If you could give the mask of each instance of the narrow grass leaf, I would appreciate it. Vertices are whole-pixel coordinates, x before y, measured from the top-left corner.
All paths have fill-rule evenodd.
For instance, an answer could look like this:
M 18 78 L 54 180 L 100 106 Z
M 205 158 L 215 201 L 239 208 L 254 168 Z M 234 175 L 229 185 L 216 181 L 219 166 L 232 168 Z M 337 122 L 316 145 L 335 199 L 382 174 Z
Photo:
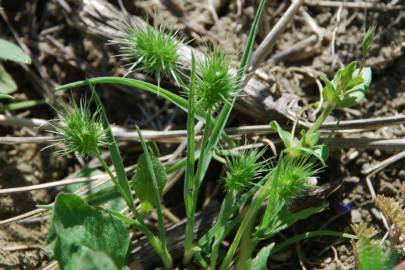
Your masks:
M 95 91 L 93 90 L 94 99 L 100 112 L 102 123 L 106 133 L 108 148 L 110 152 L 112 161 L 116 172 L 117 177 L 115 182 L 117 186 L 117 188 L 121 193 L 130 209 L 134 212 L 137 212 L 135 206 L 135 205 L 130 189 L 127 176 L 125 170 L 118 146 L 113 135 L 106 113 L 100 99 Z
M 144 154 L 146 166 L 149 176 L 149 178 L 152 183 L 153 193 L 154 197 L 154 204 L 157 210 L 159 227 L 160 239 L 165 247 L 166 241 L 164 223 L 162 211 L 161 206 L 161 193 L 166 182 L 166 177 L 162 175 L 162 183 L 163 185 L 160 192 L 158 181 L 154 170 L 154 166 L 151 155 L 140 130 L 136 125 L 137 132 L 138 132 L 141 144 Z M 152 191 L 150 189 L 148 192 Z
M 297 242 L 307 239 L 315 237 L 326 237 L 324 236 L 333 237 L 341 237 L 349 239 L 354 239 L 358 238 L 355 235 L 336 231 L 324 230 L 320 230 L 318 231 L 313 231 L 304 233 L 290 238 L 278 244 L 272 249 L 271 254 L 274 254 Z

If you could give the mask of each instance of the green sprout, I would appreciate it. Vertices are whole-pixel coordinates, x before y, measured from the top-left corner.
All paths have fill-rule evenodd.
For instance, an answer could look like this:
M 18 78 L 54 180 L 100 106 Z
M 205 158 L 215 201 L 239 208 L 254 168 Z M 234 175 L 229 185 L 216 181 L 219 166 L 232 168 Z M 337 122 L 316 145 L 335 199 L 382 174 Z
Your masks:
M 121 48 L 121 55 L 124 59 L 130 62 L 127 75 L 128 74 L 136 70 L 151 75 L 155 75 L 159 81 L 162 76 L 172 75 L 175 79 L 177 75 L 173 73 L 179 68 L 179 55 L 178 51 L 182 42 L 178 39 L 176 34 L 157 26 L 153 27 L 148 25 L 142 26 L 133 26 L 129 25 L 126 30 L 126 34 L 124 38 L 117 41 Z
M 95 156 L 99 154 L 99 148 L 105 144 L 105 133 L 102 125 L 100 116 L 98 111 L 94 113 L 91 113 L 89 105 L 85 99 L 82 99 L 78 106 L 76 103 L 72 102 L 68 105 L 63 106 L 63 110 L 60 114 L 57 125 L 55 125 L 57 134 L 61 135 L 60 143 L 64 146 L 62 152 L 64 154 L 74 154 L 76 153 L 84 157 Z

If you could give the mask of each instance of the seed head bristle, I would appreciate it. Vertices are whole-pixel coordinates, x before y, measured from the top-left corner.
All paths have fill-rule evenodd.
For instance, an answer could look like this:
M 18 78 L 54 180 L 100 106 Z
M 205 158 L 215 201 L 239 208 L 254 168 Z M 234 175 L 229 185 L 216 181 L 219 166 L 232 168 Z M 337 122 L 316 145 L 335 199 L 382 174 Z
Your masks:
M 91 113 L 88 103 L 84 99 L 80 101 L 79 105 L 73 102 L 63 107 L 63 110 L 60 114 L 56 127 L 56 131 L 61 137 L 58 143 L 63 145 L 62 154 L 67 154 L 76 153 L 84 157 L 93 156 L 99 153 L 99 149 L 105 142 L 105 134 L 98 111 L 95 113 Z
M 272 184 L 272 189 L 277 193 L 280 198 L 287 202 L 291 201 L 295 197 L 303 191 L 309 187 L 307 180 L 311 177 L 315 175 L 319 170 L 316 166 L 310 159 L 308 156 L 299 158 L 292 158 L 284 157 L 280 159 L 271 177 L 273 177 Z
M 141 27 L 127 24 L 125 31 L 124 39 L 123 38 L 115 42 L 121 46 L 121 52 L 120 56 L 127 61 L 129 61 L 127 74 L 128 74 L 136 70 L 151 75 L 156 75 L 159 81 L 161 76 L 168 76 L 178 69 L 179 65 L 179 55 L 178 51 L 182 42 L 182 40 L 177 39 L 177 33 L 174 33 L 159 26 L 154 27 L 147 25 Z
M 225 183 L 227 190 L 234 190 L 240 192 L 246 189 L 251 185 L 252 185 L 257 178 L 265 169 L 266 165 L 266 161 L 261 159 L 265 150 L 251 149 L 239 152 L 234 156 L 227 158 L 226 169 L 226 176 L 224 177 Z
M 198 79 L 196 83 L 196 94 L 203 107 L 214 109 L 222 102 L 231 102 L 232 98 L 238 93 L 239 85 L 236 75 L 231 72 L 231 64 L 224 54 L 219 52 L 214 52 L 206 57 L 204 61 L 199 62 L 197 70 L 198 75 Z

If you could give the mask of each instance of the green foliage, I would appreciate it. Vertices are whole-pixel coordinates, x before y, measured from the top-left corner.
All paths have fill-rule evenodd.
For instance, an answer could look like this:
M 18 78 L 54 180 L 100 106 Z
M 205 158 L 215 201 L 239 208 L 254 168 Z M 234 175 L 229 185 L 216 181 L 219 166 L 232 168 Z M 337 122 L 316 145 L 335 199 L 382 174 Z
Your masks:
M 260 160 L 265 150 L 251 149 L 247 150 L 241 151 L 234 155 L 228 158 L 225 167 L 226 171 L 226 175 L 224 178 L 225 185 L 228 191 L 232 192 L 233 191 L 240 192 L 244 191 L 257 180 L 258 176 L 265 170 L 266 161 Z
M 326 205 L 322 205 L 317 207 L 309 207 L 301 210 L 297 212 L 291 213 L 288 209 L 288 205 L 282 203 L 281 207 L 278 207 L 279 211 L 274 214 L 270 219 L 269 222 L 262 222 L 262 224 L 266 224 L 266 226 L 260 226 L 256 232 L 255 236 L 260 239 L 267 239 L 271 237 L 277 233 L 290 227 L 297 222 L 301 220 L 304 220 L 315 214 L 322 212 L 326 209 Z
M 373 27 L 370 27 L 363 38 L 362 43 L 363 57 L 367 57 L 369 54 L 370 50 L 375 38 L 376 31 L 376 27 L 375 26 L 371 26 Z
M 64 106 L 63 110 L 60 114 L 56 128 L 57 133 L 62 137 L 60 141 L 64 146 L 62 153 L 65 154 L 77 153 L 83 157 L 87 157 L 96 155 L 99 153 L 99 149 L 105 142 L 105 134 L 100 117 L 99 112 L 91 113 L 89 105 L 85 100 L 81 100 L 79 105 L 73 102 L 68 105 Z
M 282 129 L 276 121 L 271 121 L 271 127 L 276 130 L 280 138 L 283 142 L 285 149 L 282 151 L 290 158 L 301 158 L 306 155 L 310 155 L 315 157 L 325 166 L 325 162 L 329 155 L 328 148 L 325 144 L 317 144 L 319 140 L 320 136 L 319 131 L 315 131 L 301 132 L 301 139 L 296 138 L 293 134 L 287 131 Z
M 0 100 L 3 99 L 12 99 L 13 97 L 9 95 L 5 94 L 1 94 L 0 92 Z
M 274 246 L 274 243 L 271 243 L 271 244 L 267 246 L 262 248 L 259 252 L 254 259 L 250 259 L 247 263 L 246 268 L 248 270 L 267 270 L 267 262 L 271 251 Z
M 118 84 L 160 95 L 188 113 L 187 122 L 187 157 L 170 167 L 172 172 L 186 166 L 183 197 L 187 214 L 183 261 L 187 268 L 194 256 L 205 267 L 215 270 L 220 262 L 220 269 L 229 269 L 235 260 L 235 255 L 239 254 L 236 269 L 265 269 L 269 255 L 297 241 L 316 236 L 334 236 L 353 237 L 338 232 L 328 231 L 309 232 L 286 240 L 278 245 L 265 247 L 251 260 L 258 242 L 269 238 L 300 220 L 322 211 L 324 206 L 304 209 L 295 213 L 289 213 L 288 206 L 299 194 L 308 188 L 308 178 L 318 173 L 318 160 L 324 165 L 328 155 L 328 145 L 321 143 L 319 128 L 334 108 L 352 107 L 364 99 L 371 81 L 371 70 L 364 67 L 364 60 L 358 69 L 356 61 L 339 70 L 331 81 L 323 76 L 324 83 L 323 96 L 326 101 L 321 108 L 321 113 L 309 130 L 301 130 L 296 137 L 295 123 L 291 131 L 283 130 L 276 121 L 270 124 L 277 131 L 285 147 L 277 162 L 269 170 L 261 158 L 265 150 L 242 151 L 236 155 L 225 158 L 225 195 L 215 225 L 195 244 L 195 216 L 200 189 L 220 139 L 225 138 L 224 129 L 245 76 L 261 15 L 265 9 L 267 0 L 260 0 L 238 71 L 232 73 L 230 62 L 223 53 L 215 52 L 198 62 L 192 54 L 190 76 L 184 80 L 177 75 L 180 41 L 176 40 L 175 34 L 157 27 L 128 27 L 124 38 L 118 41 L 124 57 L 131 62 L 129 72 L 136 70 L 159 77 L 157 85 L 127 78 L 107 77 L 95 78 L 62 86 L 60 89 L 96 84 Z M 173 262 L 167 247 L 165 227 L 161 204 L 162 193 L 167 180 L 167 172 L 158 159 L 149 150 L 139 129 L 137 129 L 144 154 L 139 157 L 136 173 L 132 181 L 128 182 L 122 159 L 105 112 L 98 96 L 94 93 L 98 111 L 89 121 L 97 122 L 105 137 L 114 167 L 116 176 L 100 156 L 100 144 L 91 144 L 97 151 L 81 151 L 97 157 L 115 185 L 113 189 L 109 187 L 87 198 L 90 202 L 99 203 L 119 193 L 135 216 L 135 220 L 111 209 L 105 209 L 108 213 L 143 233 L 160 257 L 166 269 L 173 269 Z M 109 267 L 107 256 L 112 256 L 108 252 L 95 254 L 89 247 L 81 245 L 70 263 L 87 261 L 90 268 L 97 263 L 106 263 L 105 269 Z M 136 208 L 129 185 L 135 190 L 144 210 L 157 209 L 159 236 L 150 230 Z M 160 87 L 160 75 L 172 75 L 187 95 L 188 100 Z M 205 124 L 202 139 L 197 150 L 194 126 L 196 118 Z M 223 240 L 236 230 L 231 244 L 224 255 L 221 248 Z M 374 34 L 370 32 L 363 42 L 363 49 L 368 54 Z M 55 253 L 61 261 L 59 242 L 55 242 Z M 263 205 L 267 205 L 263 215 L 259 215 Z M 98 255 L 101 260 L 94 260 Z
M 68 263 L 64 268 L 73 270 L 77 269 L 86 270 L 119 270 L 109 256 L 102 252 L 89 250 L 87 250 L 82 253 L 73 255 Z
M 230 103 L 232 99 L 237 93 L 238 89 L 238 82 L 235 75 L 231 73 L 231 69 L 230 62 L 223 53 L 215 52 L 205 58 L 205 60 L 198 63 L 197 71 L 198 77 L 196 84 L 196 94 L 198 99 L 206 109 L 216 108 L 222 102 Z
M 14 93 L 17 89 L 17 85 L 13 79 L 10 75 L 10 74 L 5 71 L 0 69 L 0 93 L 5 94 L 9 94 Z
M 388 247 L 381 241 L 376 239 L 377 232 L 375 228 L 371 227 L 366 224 L 356 224 L 351 227 L 355 233 L 357 237 L 357 241 L 353 241 L 353 247 L 356 258 L 356 265 L 358 270 L 390 270 L 399 262 L 400 256 L 397 252 Z
M 150 211 L 154 207 L 161 207 L 158 205 L 156 205 L 155 198 L 156 195 L 152 180 L 152 178 L 148 169 L 147 163 L 144 153 L 138 159 L 136 172 L 132 181 L 132 184 L 138 198 L 140 199 L 143 210 L 146 212 Z M 156 157 L 151 155 L 151 159 L 153 166 L 153 171 L 155 175 L 159 192 L 158 196 L 162 196 L 163 189 L 167 181 L 167 175 L 164 167 L 160 161 Z
M 331 103 L 334 107 L 338 108 L 351 107 L 360 103 L 365 97 L 368 91 L 371 81 L 371 69 L 367 67 L 362 69 L 357 69 L 357 62 L 355 61 L 345 67 L 338 70 L 332 81 L 329 80 L 326 75 L 322 75 L 321 78 L 324 81 L 325 85 L 322 92 L 324 99 Z
M 129 71 L 137 70 L 149 74 L 157 75 L 159 79 L 161 75 L 167 75 L 172 73 L 177 70 L 179 64 L 178 61 L 179 57 L 178 50 L 182 42 L 177 39 L 175 34 L 163 29 L 162 27 L 153 27 L 146 25 L 142 27 L 134 26 L 128 26 L 126 30 L 126 37 L 118 42 L 121 46 L 122 55 L 128 60 L 132 62 Z
M 56 235 L 56 241 L 54 247 L 54 254 L 62 269 L 77 269 L 75 264 L 71 261 L 73 256 L 84 256 L 85 253 L 91 251 L 98 251 L 103 252 L 111 258 L 117 268 L 122 268 L 125 264 L 130 242 L 129 234 L 126 228 L 122 222 L 109 214 L 100 209 L 94 208 L 86 204 L 79 196 L 71 194 L 59 194 L 56 199 L 53 212 L 52 223 L 51 225 Z M 77 262 L 86 258 L 77 258 Z
M 31 58 L 27 55 L 25 54 L 21 48 L 14 44 L 6 40 L 2 39 L 0 39 L 0 59 L 2 59 L 24 64 L 30 64 L 31 62 Z

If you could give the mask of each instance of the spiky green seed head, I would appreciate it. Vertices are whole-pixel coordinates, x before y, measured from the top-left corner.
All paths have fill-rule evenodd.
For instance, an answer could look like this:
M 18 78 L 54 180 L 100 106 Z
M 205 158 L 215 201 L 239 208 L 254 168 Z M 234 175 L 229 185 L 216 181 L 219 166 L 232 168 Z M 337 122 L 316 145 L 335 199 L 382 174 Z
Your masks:
M 64 106 L 63 110 L 60 114 L 56 128 L 57 133 L 61 136 L 59 143 L 63 145 L 62 154 L 67 154 L 76 153 L 83 157 L 93 156 L 99 153 L 99 149 L 105 142 L 105 133 L 98 112 L 94 113 L 91 113 L 89 106 L 85 100 L 81 100 L 79 105 L 73 102 L 70 104 Z
M 289 202 L 303 191 L 308 188 L 308 179 L 316 174 L 318 170 L 308 156 L 306 157 L 296 158 L 292 158 L 284 157 L 278 162 L 277 167 L 274 171 L 273 178 L 274 176 L 273 184 L 273 188 L 278 195 L 280 199 Z
M 226 171 L 225 182 L 225 186 L 228 191 L 232 191 L 241 192 L 247 188 L 254 183 L 257 178 L 264 170 L 266 166 L 266 161 L 262 160 L 261 159 L 265 150 L 252 149 L 239 152 L 234 156 L 227 158 L 227 162 L 225 167 Z
M 154 27 L 147 25 L 142 27 L 136 26 L 127 26 L 125 37 L 117 42 L 121 47 L 122 56 L 126 60 L 130 62 L 128 70 L 128 73 L 132 72 L 136 70 L 151 75 L 156 75 L 159 80 L 162 75 L 167 76 L 177 70 L 179 66 L 179 55 L 178 51 L 182 42 L 176 37 L 176 33 L 173 33 L 160 27 Z
M 206 109 L 215 109 L 220 104 L 224 102 L 231 102 L 232 98 L 238 93 L 239 85 L 236 75 L 231 72 L 231 64 L 224 54 L 219 52 L 215 52 L 205 58 L 205 60 L 198 63 L 197 71 L 198 77 L 196 84 L 196 95 L 198 99 Z

